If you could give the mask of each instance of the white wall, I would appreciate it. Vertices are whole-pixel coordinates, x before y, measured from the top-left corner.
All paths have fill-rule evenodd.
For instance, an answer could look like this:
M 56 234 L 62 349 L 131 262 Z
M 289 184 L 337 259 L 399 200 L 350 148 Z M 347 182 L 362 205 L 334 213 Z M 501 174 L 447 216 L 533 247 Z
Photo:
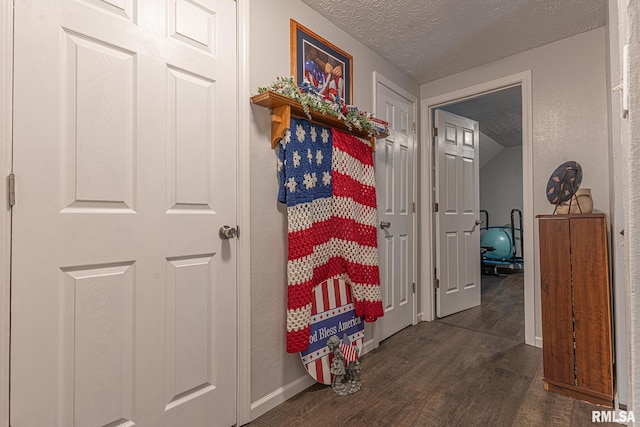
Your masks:
M 629 89 L 629 114 L 625 119 L 612 115 L 612 123 L 615 130 L 620 132 L 623 163 L 623 181 L 625 264 L 625 290 L 627 343 L 626 341 L 628 376 L 629 410 L 640 411 L 640 263 L 640 221 L 638 217 L 640 210 L 640 170 L 637 166 L 640 162 L 640 89 L 640 4 L 635 0 L 618 0 L 617 5 L 619 45 L 617 55 L 612 54 L 612 61 L 622 57 L 622 46 L 628 43 L 630 60 Z M 619 102 L 619 95 L 615 95 L 613 102 Z M 612 64 L 612 69 L 617 68 L 617 64 Z
M 493 139 L 480 131 L 479 146 L 479 164 L 480 170 L 497 155 L 501 151 L 505 148 Z
M 277 193 L 276 156 L 270 146 L 270 113 L 267 109 L 253 105 L 252 110 L 251 139 L 251 237 L 252 365 L 252 419 L 290 395 L 312 383 L 301 362 L 299 354 L 287 354 L 285 347 L 286 293 L 286 209 L 276 201 Z M 250 87 L 267 86 L 278 76 L 290 76 L 290 63 L 289 18 L 293 19 L 341 48 L 353 56 L 353 103 L 361 109 L 373 111 L 373 71 L 377 71 L 417 97 L 419 92 L 419 86 L 379 56 L 298 0 L 253 0 L 250 9 Z
M 10 271 L 11 237 L 11 210 L 8 205 L 7 185 L 2 185 L 0 189 L 0 329 L 0 425 L 4 426 L 9 425 L 9 365 L 10 353 L 9 349 L 10 337 Z M 3 2 L 0 8 L 0 172 L 0 176 L 5 177 L 12 171 L 12 114 L 13 100 L 12 96 L 13 44 L 13 2 Z
M 630 286 L 630 293 L 632 297 L 627 301 L 630 309 L 630 325 L 628 329 L 630 336 L 631 356 L 631 378 L 630 391 L 632 409 L 640 412 L 640 266 L 638 262 L 640 258 L 640 170 L 638 166 L 640 162 L 640 102 L 640 4 L 635 0 L 627 0 L 626 5 L 626 10 L 629 14 L 628 19 L 628 35 L 626 41 L 629 45 L 629 90 L 630 96 L 629 105 L 628 128 L 622 130 L 627 133 L 626 143 L 631 145 L 628 159 L 629 175 L 628 185 L 629 211 L 627 242 L 629 247 L 627 279 Z
M 511 220 L 510 214 L 512 209 L 518 209 L 522 211 L 523 202 L 522 189 L 523 182 L 522 171 L 522 146 L 506 147 L 488 162 L 484 167 L 480 168 L 480 208 L 488 211 L 489 215 L 490 226 L 509 225 Z M 516 222 L 516 227 L 521 226 Z
M 609 188 L 606 75 L 605 28 L 600 28 L 534 49 L 426 84 L 421 86 L 421 99 L 430 98 L 528 70 L 532 70 L 533 154 L 534 215 L 551 213 L 554 207 L 546 200 L 545 189 L 549 176 L 560 163 L 569 160 L 576 160 L 582 165 L 584 173 L 582 186 L 591 188 L 595 210 L 609 214 Z M 537 256 L 537 225 L 533 237 L 536 243 L 535 268 L 536 273 L 535 286 L 536 337 L 541 337 L 540 291 Z M 530 211 L 523 215 L 532 215 Z M 525 258 L 532 256 L 525 254 Z
M 625 163 L 621 142 L 620 122 L 621 118 L 621 102 L 619 93 L 608 91 L 609 109 L 609 137 L 610 193 L 611 215 L 610 237 L 611 247 L 612 294 L 614 309 L 614 322 L 616 365 L 616 373 L 618 380 L 616 384 L 616 404 L 627 405 L 629 401 L 628 392 L 627 348 L 626 309 L 624 258 L 624 236 L 620 233 L 624 228 L 623 192 L 624 184 L 622 171 Z M 619 55 L 620 43 L 618 19 L 617 1 L 608 1 L 607 30 L 607 49 L 610 65 L 608 69 L 608 86 L 612 88 L 618 85 L 621 81 L 620 64 L 621 56 Z

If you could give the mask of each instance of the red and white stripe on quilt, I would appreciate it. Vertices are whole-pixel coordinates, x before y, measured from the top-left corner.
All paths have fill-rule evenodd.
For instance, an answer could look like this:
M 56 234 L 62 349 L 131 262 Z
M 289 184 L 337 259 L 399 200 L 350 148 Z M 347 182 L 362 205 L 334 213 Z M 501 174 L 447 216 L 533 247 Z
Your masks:
M 384 314 L 381 300 L 377 245 L 375 176 L 370 142 L 333 129 L 332 134 L 333 142 L 331 176 L 333 191 L 331 198 L 321 198 L 288 207 L 288 241 L 289 245 L 288 274 L 287 352 L 303 351 L 307 346 L 309 337 L 309 321 L 311 313 L 311 295 L 313 288 L 328 279 L 341 279 L 350 284 L 356 308 L 356 313 L 367 321 L 374 321 Z

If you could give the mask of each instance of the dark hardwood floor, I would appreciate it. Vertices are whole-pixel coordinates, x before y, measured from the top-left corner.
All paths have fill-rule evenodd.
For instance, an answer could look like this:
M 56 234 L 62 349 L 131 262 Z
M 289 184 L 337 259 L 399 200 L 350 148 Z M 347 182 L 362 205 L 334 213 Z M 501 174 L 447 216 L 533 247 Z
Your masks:
M 542 380 L 542 349 L 524 345 L 522 275 L 503 277 L 483 276 L 483 306 L 433 322 L 423 322 L 405 329 L 382 342 L 379 347 L 362 357 L 361 390 L 351 396 L 337 396 L 330 387 L 316 384 L 250 423 L 250 427 L 269 426 L 562 426 L 580 427 L 591 425 L 591 410 L 603 410 L 598 406 L 544 391 Z
M 514 274 L 497 276 L 493 275 L 482 275 L 481 305 L 447 317 L 437 320 L 442 323 L 492 335 L 521 341 L 525 341 L 524 326 L 524 277 L 522 272 Z

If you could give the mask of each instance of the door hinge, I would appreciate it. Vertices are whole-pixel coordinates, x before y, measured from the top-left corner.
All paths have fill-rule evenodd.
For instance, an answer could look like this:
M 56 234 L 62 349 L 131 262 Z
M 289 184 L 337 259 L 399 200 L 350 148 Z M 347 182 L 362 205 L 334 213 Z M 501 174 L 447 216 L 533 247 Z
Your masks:
M 412 202 L 412 212 L 415 213 L 416 211 L 416 202 Z
M 439 280 L 438 278 L 434 278 L 434 287 L 435 289 L 439 289 L 440 285 L 439 284 Z
M 436 127 L 435 126 L 432 130 L 432 137 L 434 138 L 438 136 L 438 128 Z
M 415 294 L 416 292 L 416 284 L 414 281 L 412 284 L 412 293 Z
M 8 199 L 9 207 L 13 207 L 15 204 L 15 174 L 11 173 L 12 174 L 9 174 L 7 179 L 8 187 Z
M 439 212 L 439 205 L 437 202 L 433 204 L 433 212 Z
M 416 124 L 414 121 L 412 124 L 412 132 L 415 133 L 416 133 Z

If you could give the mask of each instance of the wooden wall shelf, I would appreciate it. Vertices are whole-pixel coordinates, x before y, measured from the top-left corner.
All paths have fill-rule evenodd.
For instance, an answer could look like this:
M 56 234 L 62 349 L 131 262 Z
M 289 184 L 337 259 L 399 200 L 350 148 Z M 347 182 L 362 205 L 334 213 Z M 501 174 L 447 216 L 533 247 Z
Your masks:
M 296 101 L 284 96 L 271 91 L 267 91 L 252 97 L 251 101 L 255 104 L 272 109 L 272 118 L 271 145 L 273 149 L 288 127 L 292 116 L 298 118 L 308 119 L 301 104 Z M 375 139 L 387 137 L 389 134 L 383 133 L 371 136 L 366 131 L 353 128 L 349 130 L 345 123 L 341 120 L 333 116 L 325 115 L 311 109 L 312 123 L 331 127 L 371 141 L 372 149 L 375 149 Z

